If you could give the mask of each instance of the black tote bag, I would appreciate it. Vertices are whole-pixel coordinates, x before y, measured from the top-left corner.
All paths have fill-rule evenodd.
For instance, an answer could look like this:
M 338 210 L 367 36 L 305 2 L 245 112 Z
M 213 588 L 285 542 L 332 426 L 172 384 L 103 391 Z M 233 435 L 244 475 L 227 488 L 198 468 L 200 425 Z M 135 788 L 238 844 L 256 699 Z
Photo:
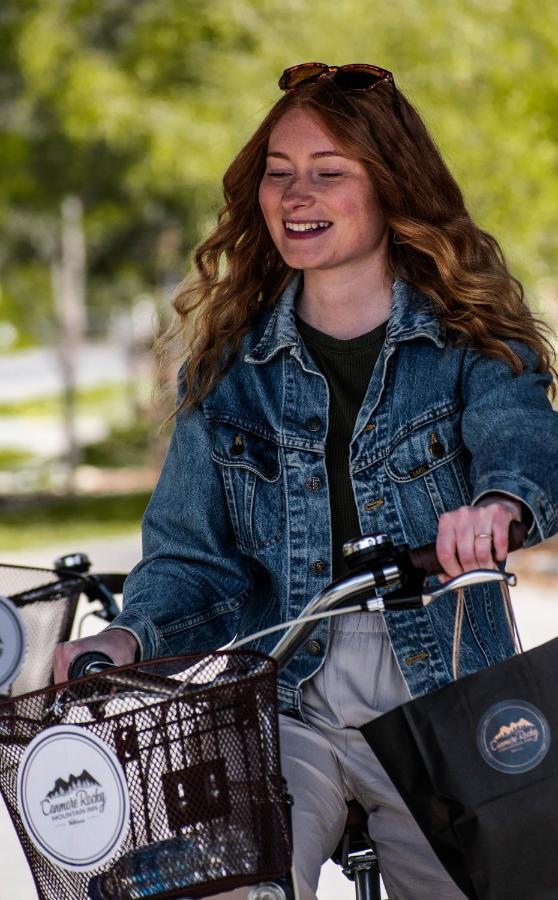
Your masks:
M 362 726 L 360 730 L 386 770 L 447 871 L 470 900 L 558 900 L 558 642 L 558 638 L 459 680 L 429 694 L 411 701 Z

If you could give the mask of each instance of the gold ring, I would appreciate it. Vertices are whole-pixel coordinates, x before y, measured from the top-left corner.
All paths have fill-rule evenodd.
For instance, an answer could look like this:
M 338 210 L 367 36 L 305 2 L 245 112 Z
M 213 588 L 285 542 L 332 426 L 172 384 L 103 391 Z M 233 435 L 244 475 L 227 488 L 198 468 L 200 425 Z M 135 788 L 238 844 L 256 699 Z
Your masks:
M 492 539 L 492 534 L 488 533 L 479 533 L 475 535 L 475 540 L 478 538 L 485 538 Z

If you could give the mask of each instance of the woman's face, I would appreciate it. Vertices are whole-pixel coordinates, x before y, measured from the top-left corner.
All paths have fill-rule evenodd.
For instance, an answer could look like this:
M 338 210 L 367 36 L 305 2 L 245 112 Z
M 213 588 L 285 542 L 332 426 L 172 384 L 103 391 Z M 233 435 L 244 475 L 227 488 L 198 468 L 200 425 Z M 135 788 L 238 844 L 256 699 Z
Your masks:
M 259 202 L 270 234 L 284 261 L 292 268 L 306 270 L 360 266 L 380 254 L 387 258 L 387 228 L 370 178 L 362 162 L 346 156 L 313 116 L 302 110 L 291 110 L 282 117 L 270 134 L 266 170 L 259 188 Z

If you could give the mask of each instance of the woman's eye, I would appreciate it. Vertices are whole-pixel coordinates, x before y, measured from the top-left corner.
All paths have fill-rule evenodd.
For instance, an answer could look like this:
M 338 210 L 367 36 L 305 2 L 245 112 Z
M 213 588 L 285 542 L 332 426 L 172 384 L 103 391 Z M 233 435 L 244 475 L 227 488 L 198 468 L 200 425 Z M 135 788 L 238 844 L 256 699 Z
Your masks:
M 272 171 L 266 173 L 267 177 L 279 179 L 289 177 L 291 173 L 283 171 Z
M 334 178 L 341 177 L 343 173 L 341 172 L 319 172 L 320 176 L 326 178 Z

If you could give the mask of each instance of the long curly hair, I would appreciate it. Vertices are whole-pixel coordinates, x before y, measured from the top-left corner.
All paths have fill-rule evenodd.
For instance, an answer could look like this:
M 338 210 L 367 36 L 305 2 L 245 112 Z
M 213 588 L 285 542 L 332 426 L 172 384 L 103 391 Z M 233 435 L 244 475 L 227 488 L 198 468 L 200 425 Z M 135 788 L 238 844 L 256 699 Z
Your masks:
M 370 92 L 342 92 L 331 79 L 324 78 L 281 96 L 229 167 L 223 179 L 224 203 L 213 231 L 194 253 L 197 276 L 180 284 L 172 300 L 176 318 L 159 344 L 165 350 L 180 340 L 184 367 L 185 394 L 179 408 L 197 405 L 211 390 L 235 358 L 244 335 L 262 313 L 274 305 L 293 274 L 274 246 L 259 206 L 258 189 L 264 173 L 269 136 L 281 117 L 293 109 L 303 109 L 312 114 L 346 154 L 362 162 L 371 176 L 392 238 L 389 242 L 389 263 L 394 277 L 400 277 L 430 297 L 453 343 L 465 342 L 482 353 L 507 361 L 516 374 L 522 371 L 522 361 L 505 341 L 516 338 L 537 353 L 539 371 L 556 373 L 553 367 L 554 353 L 547 326 L 533 316 L 525 301 L 522 285 L 510 273 L 497 240 L 474 223 L 465 206 L 462 194 L 416 110 L 396 87 L 382 83 Z

